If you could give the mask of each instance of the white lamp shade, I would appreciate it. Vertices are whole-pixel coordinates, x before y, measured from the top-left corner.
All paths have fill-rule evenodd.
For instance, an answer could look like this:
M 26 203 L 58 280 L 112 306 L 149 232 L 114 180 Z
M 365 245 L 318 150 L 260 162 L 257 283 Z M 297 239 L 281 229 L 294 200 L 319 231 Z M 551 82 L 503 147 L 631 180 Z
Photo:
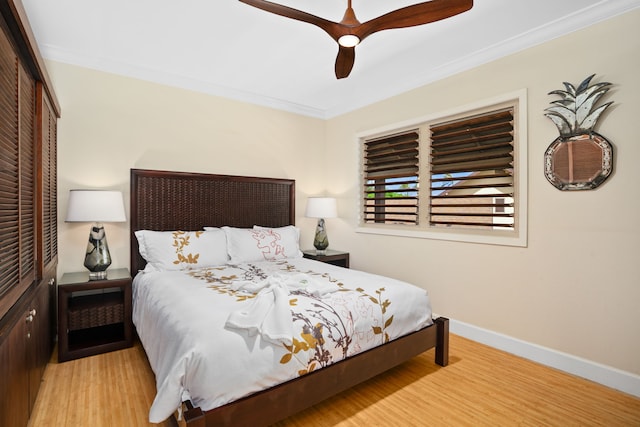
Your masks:
M 337 206 L 335 198 L 323 197 L 312 197 L 307 199 L 307 203 L 305 216 L 313 218 L 332 218 L 337 217 Z
M 125 212 L 122 193 L 119 191 L 97 190 L 70 190 L 66 220 L 66 222 L 126 222 Z

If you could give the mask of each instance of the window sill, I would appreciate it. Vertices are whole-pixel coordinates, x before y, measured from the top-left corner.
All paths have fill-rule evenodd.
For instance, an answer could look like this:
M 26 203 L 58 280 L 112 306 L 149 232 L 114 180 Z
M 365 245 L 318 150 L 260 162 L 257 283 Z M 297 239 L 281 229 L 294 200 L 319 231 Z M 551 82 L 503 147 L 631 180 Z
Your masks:
M 527 247 L 527 235 L 520 235 L 516 232 L 508 231 L 496 231 L 486 232 L 471 230 L 464 230 L 460 232 L 455 232 L 451 230 L 434 230 L 412 229 L 403 229 L 380 226 L 382 227 L 367 225 L 369 226 L 360 226 L 355 229 L 356 233 L 384 235 L 390 236 L 414 238 L 438 240 L 483 244 L 497 245 L 519 247 Z

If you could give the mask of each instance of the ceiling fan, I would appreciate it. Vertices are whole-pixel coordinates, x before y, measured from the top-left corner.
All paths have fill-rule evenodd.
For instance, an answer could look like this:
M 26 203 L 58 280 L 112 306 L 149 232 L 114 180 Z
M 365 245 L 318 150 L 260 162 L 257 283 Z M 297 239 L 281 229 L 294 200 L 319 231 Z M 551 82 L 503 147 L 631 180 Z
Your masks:
M 342 20 L 336 23 L 293 8 L 264 0 L 239 0 L 242 2 L 260 9 L 289 18 L 312 24 L 322 29 L 338 43 L 339 49 L 335 65 L 335 73 L 338 80 L 347 77 L 350 73 L 353 67 L 355 59 L 355 47 L 367 37 L 376 32 L 389 29 L 410 27 L 422 25 L 451 17 L 471 9 L 473 5 L 473 0 L 432 0 L 398 9 L 363 23 L 358 22 L 352 7 L 352 1 L 348 0 L 347 8 Z

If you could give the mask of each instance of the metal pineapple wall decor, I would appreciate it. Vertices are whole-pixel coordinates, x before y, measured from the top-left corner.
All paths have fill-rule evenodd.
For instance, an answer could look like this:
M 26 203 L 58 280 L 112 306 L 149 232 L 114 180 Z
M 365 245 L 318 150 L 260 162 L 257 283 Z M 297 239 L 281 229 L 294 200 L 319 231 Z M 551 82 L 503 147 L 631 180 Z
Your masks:
M 594 104 L 610 89 L 611 83 L 597 83 L 589 86 L 594 74 L 586 78 L 576 89 L 572 84 L 564 82 L 565 90 L 554 90 L 548 95 L 558 95 L 562 98 L 551 102 L 552 106 L 546 109 L 545 115 L 552 120 L 559 130 L 560 136 L 552 142 L 545 153 L 545 176 L 550 183 L 560 190 L 587 190 L 596 188 L 605 181 L 612 172 L 613 164 L 613 149 L 611 143 L 601 135 L 595 132 L 594 128 L 599 117 L 614 101 L 609 102 L 596 108 Z

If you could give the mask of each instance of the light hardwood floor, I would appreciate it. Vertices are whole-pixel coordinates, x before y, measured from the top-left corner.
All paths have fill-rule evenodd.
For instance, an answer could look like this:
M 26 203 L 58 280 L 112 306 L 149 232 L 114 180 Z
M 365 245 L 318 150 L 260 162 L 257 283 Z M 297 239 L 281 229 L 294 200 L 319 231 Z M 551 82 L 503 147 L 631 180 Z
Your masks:
M 434 364 L 432 350 L 384 374 L 316 406 L 278 423 L 278 427 L 436 426 L 640 426 L 640 399 L 505 353 L 457 336 L 451 335 L 450 366 L 442 368 Z M 147 413 L 155 392 L 154 378 L 140 344 L 136 344 L 133 348 L 58 364 L 54 359 L 47 367 L 30 423 L 30 427 L 79 427 L 148 426 Z M 167 421 L 162 427 L 172 425 Z

